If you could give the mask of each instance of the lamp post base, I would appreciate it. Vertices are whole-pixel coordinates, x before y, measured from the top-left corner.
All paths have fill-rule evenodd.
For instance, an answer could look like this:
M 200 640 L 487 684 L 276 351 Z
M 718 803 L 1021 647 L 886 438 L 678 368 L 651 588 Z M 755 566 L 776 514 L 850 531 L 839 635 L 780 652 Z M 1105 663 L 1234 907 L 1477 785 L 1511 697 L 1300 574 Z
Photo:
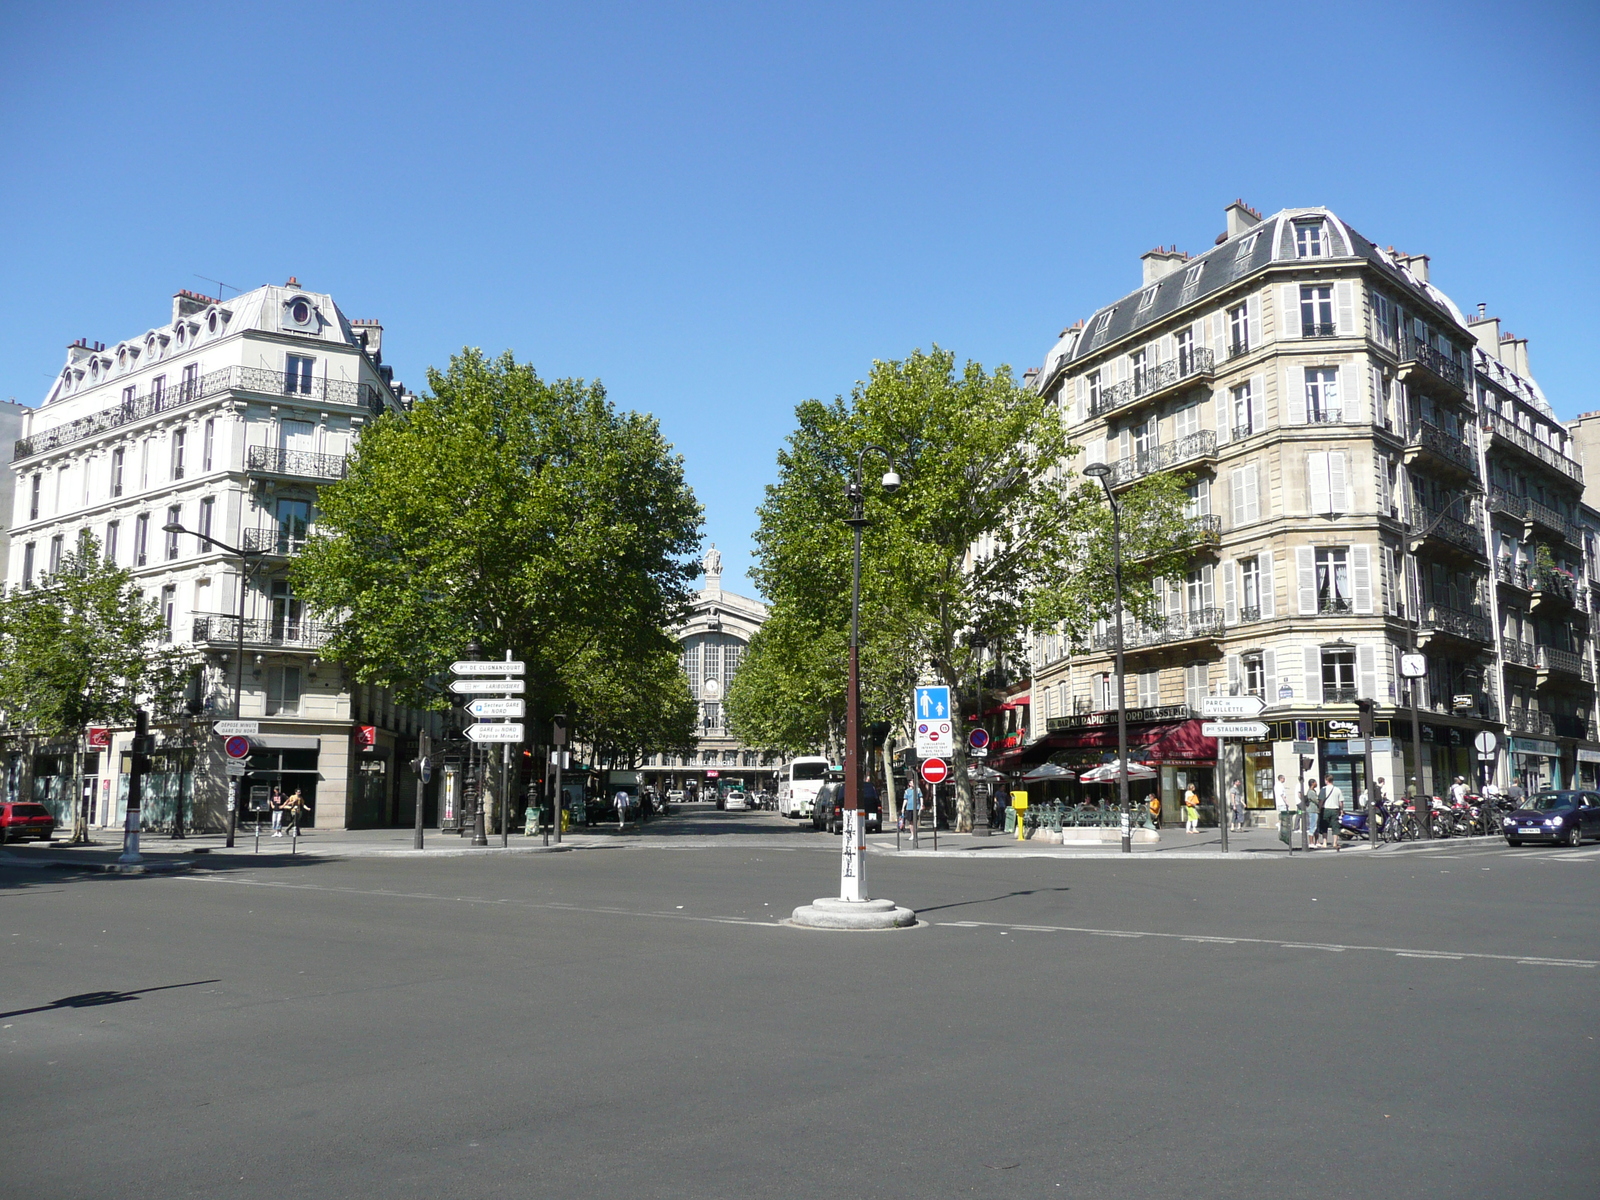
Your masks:
M 848 900 L 830 897 L 816 899 L 812 904 L 798 907 L 793 913 L 789 923 L 801 927 L 834 930 L 882 930 L 910 927 L 916 923 L 915 911 L 896 906 L 892 901 L 885 899 L 863 900 Z

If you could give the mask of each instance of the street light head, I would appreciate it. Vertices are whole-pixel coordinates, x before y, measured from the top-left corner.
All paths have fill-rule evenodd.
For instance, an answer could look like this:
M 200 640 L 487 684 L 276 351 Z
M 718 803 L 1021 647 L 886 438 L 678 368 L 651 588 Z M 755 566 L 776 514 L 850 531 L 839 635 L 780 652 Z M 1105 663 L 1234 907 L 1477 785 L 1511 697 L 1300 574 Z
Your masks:
M 897 491 L 901 483 L 900 475 L 895 470 L 890 470 L 883 475 L 882 480 L 882 486 L 885 492 L 892 494 Z
M 1093 463 L 1084 467 L 1082 473 L 1087 476 L 1098 479 L 1103 479 L 1111 474 L 1111 469 L 1106 463 Z
M 178 522 L 170 522 L 162 526 L 162 531 L 170 533 L 183 533 L 188 531 Z

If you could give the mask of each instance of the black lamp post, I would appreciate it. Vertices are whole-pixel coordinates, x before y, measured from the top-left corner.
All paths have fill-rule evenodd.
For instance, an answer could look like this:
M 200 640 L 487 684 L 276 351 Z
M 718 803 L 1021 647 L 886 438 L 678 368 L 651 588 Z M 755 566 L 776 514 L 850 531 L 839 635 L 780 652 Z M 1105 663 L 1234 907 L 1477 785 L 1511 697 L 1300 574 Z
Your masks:
M 982 653 L 989 643 L 982 633 L 973 632 L 968 639 L 968 644 L 973 653 L 974 685 L 974 728 L 979 727 L 982 715 L 983 671 Z M 980 819 L 976 789 L 971 781 L 971 742 L 969 736 L 967 756 L 969 764 L 967 785 L 971 803 L 971 835 L 976 836 L 990 836 L 988 806 L 986 802 Z
M 889 470 L 882 475 L 881 483 L 886 493 L 893 494 L 901 484 L 891 453 L 879 446 L 870 443 L 858 452 L 854 477 L 846 492 L 851 506 L 851 516 L 845 520 L 853 529 L 853 562 L 850 635 L 848 657 L 848 687 L 846 725 L 846 773 L 844 806 L 847 811 L 859 811 L 860 779 L 859 712 L 859 618 L 862 530 L 868 523 L 864 516 L 864 494 L 862 471 L 865 454 L 875 450 L 889 462 Z
M 1123 636 L 1123 605 L 1121 569 L 1120 520 L 1121 507 L 1110 486 L 1111 467 L 1103 463 L 1095 463 L 1084 467 L 1084 474 L 1099 480 L 1105 492 L 1113 517 L 1113 552 L 1115 627 L 1115 670 L 1117 682 L 1117 721 L 1119 766 L 1118 770 L 1119 798 L 1122 815 L 1122 851 L 1131 854 L 1131 818 L 1129 794 Z
M 177 522 L 170 522 L 162 527 L 164 532 L 191 535 L 226 552 L 239 557 L 241 568 L 235 654 L 235 674 L 233 706 L 235 720 L 242 717 L 241 706 L 244 637 L 246 614 L 246 595 L 252 566 L 250 560 L 254 558 L 258 567 L 262 556 L 260 551 L 249 551 L 229 545 L 207 535 L 192 531 Z M 238 805 L 238 777 L 232 777 L 229 784 L 230 790 L 225 845 L 231 849 L 235 845 Z

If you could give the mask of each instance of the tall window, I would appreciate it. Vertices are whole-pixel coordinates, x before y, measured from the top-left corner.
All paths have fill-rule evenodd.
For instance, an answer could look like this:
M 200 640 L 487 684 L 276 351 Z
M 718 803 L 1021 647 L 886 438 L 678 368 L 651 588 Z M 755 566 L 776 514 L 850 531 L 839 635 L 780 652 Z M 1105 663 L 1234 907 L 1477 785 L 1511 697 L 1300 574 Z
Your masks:
M 298 715 L 301 692 L 300 668 L 296 666 L 271 665 L 267 672 L 266 715 Z
M 174 481 L 184 479 L 185 471 L 186 429 L 175 429 L 171 436 L 171 477 Z
M 288 355 L 285 382 L 285 392 L 292 395 L 296 394 L 311 395 L 314 358 L 293 355 Z
M 278 499 L 276 512 L 278 553 L 285 554 L 298 552 L 308 536 L 310 503 L 302 500 Z
M 1089 412 L 1093 414 L 1100 411 L 1102 390 L 1101 385 L 1101 375 L 1099 371 L 1094 371 L 1088 377 L 1088 398 Z
M 135 400 L 135 388 L 132 384 L 123 388 L 121 395 L 124 406 L 131 406 Z
M 1254 556 L 1238 561 L 1241 588 L 1240 601 L 1240 620 L 1255 620 L 1260 618 L 1260 590 L 1261 584 L 1259 559 Z
M 1397 312 L 1395 304 L 1385 296 L 1379 293 L 1371 293 L 1371 299 L 1375 327 L 1379 340 L 1391 346 L 1395 344 L 1397 329 Z
M 1322 613 L 1346 613 L 1352 610 L 1351 599 L 1352 595 L 1350 582 L 1347 550 L 1343 548 L 1317 548 L 1315 552 L 1315 577 L 1318 601 L 1318 611 Z
M 172 638 L 175 616 L 176 586 L 168 584 L 162 588 L 160 600 L 160 611 L 163 623 L 163 640 L 170 641 Z
M 1335 334 L 1332 292 L 1332 285 L 1307 285 L 1300 288 L 1301 331 L 1302 337 L 1329 337 Z
M 125 453 L 125 448 L 119 447 L 113 451 L 111 463 L 111 497 L 120 497 L 123 493 L 123 488 Z
M 1230 392 L 1233 438 L 1240 439 L 1251 436 L 1257 431 L 1253 428 L 1252 409 L 1252 391 L 1251 384 L 1247 382 L 1239 386 L 1232 388 Z
M 1242 303 L 1228 310 L 1230 337 L 1230 355 L 1237 356 L 1247 353 L 1250 348 L 1248 309 L 1248 303 Z
M 1261 653 L 1245 654 L 1241 660 L 1243 691 L 1248 694 L 1268 699 L 1265 693 L 1265 674 L 1263 658 Z
M 147 560 L 149 521 L 149 513 L 143 513 L 136 518 L 133 556 L 134 560 L 133 565 L 137 567 L 145 566 Z
M 179 553 L 178 540 L 180 535 L 172 530 L 165 530 L 165 558 L 170 561 L 176 559 Z M 181 522 L 181 509 L 178 505 L 167 508 L 166 525 L 175 525 Z
M 55 480 L 55 491 L 53 505 L 53 512 L 58 515 L 66 510 L 68 497 L 67 478 L 69 469 L 67 465 L 63 465 L 57 468 Z
M 1302 258 L 1320 257 L 1325 255 L 1325 243 L 1323 223 L 1321 220 L 1296 222 L 1295 227 L 1297 255 Z
M 289 580 L 274 580 L 271 585 L 270 597 L 271 609 L 271 637 L 276 642 L 299 642 L 302 638 L 303 603 L 294 593 Z
M 1191 373 L 1194 368 L 1194 344 L 1192 327 L 1178 331 L 1175 335 L 1176 358 L 1180 377 Z
M 32 588 L 36 553 L 36 543 L 29 542 L 24 546 L 22 576 L 22 586 L 25 590 Z
M 1144 394 L 1147 376 L 1147 358 L 1146 351 L 1142 349 L 1133 352 L 1130 356 L 1131 373 L 1135 394 Z
M 708 702 L 703 705 L 703 715 L 704 727 L 708 729 L 717 729 L 721 725 L 720 704 L 713 702 Z
M 153 409 L 159 411 L 164 405 L 166 386 L 166 376 L 156 376 L 151 380 L 150 389 L 150 397 Z
M 58 571 L 64 547 L 64 535 L 57 534 L 50 538 L 47 573 L 53 575 Z
M 1313 423 L 1338 423 L 1343 419 L 1338 388 L 1338 373 L 1336 368 L 1305 368 L 1306 405 L 1307 421 Z
M 1323 697 L 1324 703 L 1350 703 L 1356 699 L 1356 652 L 1354 647 L 1335 647 L 1323 647 L 1321 654 Z
M 105 561 L 110 564 L 115 565 L 117 561 L 120 532 L 120 521 L 114 520 L 107 523 L 104 550 Z
M 139 486 L 141 491 L 149 488 L 149 473 L 153 439 L 148 437 L 141 441 L 140 452 L 140 465 Z
M 207 420 L 204 425 L 202 470 L 208 472 L 212 470 L 215 438 L 215 418 Z
M 199 532 L 206 537 L 210 537 L 212 533 L 215 504 L 215 497 L 204 497 L 200 503 Z M 196 552 L 203 553 L 211 549 L 210 544 L 201 539 Z
M 1195 401 L 1176 409 L 1174 413 L 1174 426 L 1177 439 L 1181 439 L 1200 431 L 1201 409 L 1199 402 Z
M 189 364 L 183 368 L 181 385 L 183 398 L 187 400 L 192 398 L 198 393 L 198 364 Z
M 30 486 L 29 520 L 38 520 L 40 513 L 42 486 L 42 473 L 35 473 L 31 479 Z

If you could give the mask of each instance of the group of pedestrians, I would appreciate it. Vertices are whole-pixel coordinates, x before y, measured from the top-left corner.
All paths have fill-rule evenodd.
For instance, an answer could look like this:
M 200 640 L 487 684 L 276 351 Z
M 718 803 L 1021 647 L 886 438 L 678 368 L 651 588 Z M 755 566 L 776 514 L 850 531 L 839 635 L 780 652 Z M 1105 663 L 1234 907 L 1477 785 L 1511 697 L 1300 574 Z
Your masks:
M 283 823 L 286 815 L 290 818 L 291 828 L 297 832 L 300 814 L 305 806 L 301 790 L 297 787 L 289 796 L 285 797 L 280 787 L 274 787 L 270 799 L 270 807 L 273 837 L 284 837 Z

